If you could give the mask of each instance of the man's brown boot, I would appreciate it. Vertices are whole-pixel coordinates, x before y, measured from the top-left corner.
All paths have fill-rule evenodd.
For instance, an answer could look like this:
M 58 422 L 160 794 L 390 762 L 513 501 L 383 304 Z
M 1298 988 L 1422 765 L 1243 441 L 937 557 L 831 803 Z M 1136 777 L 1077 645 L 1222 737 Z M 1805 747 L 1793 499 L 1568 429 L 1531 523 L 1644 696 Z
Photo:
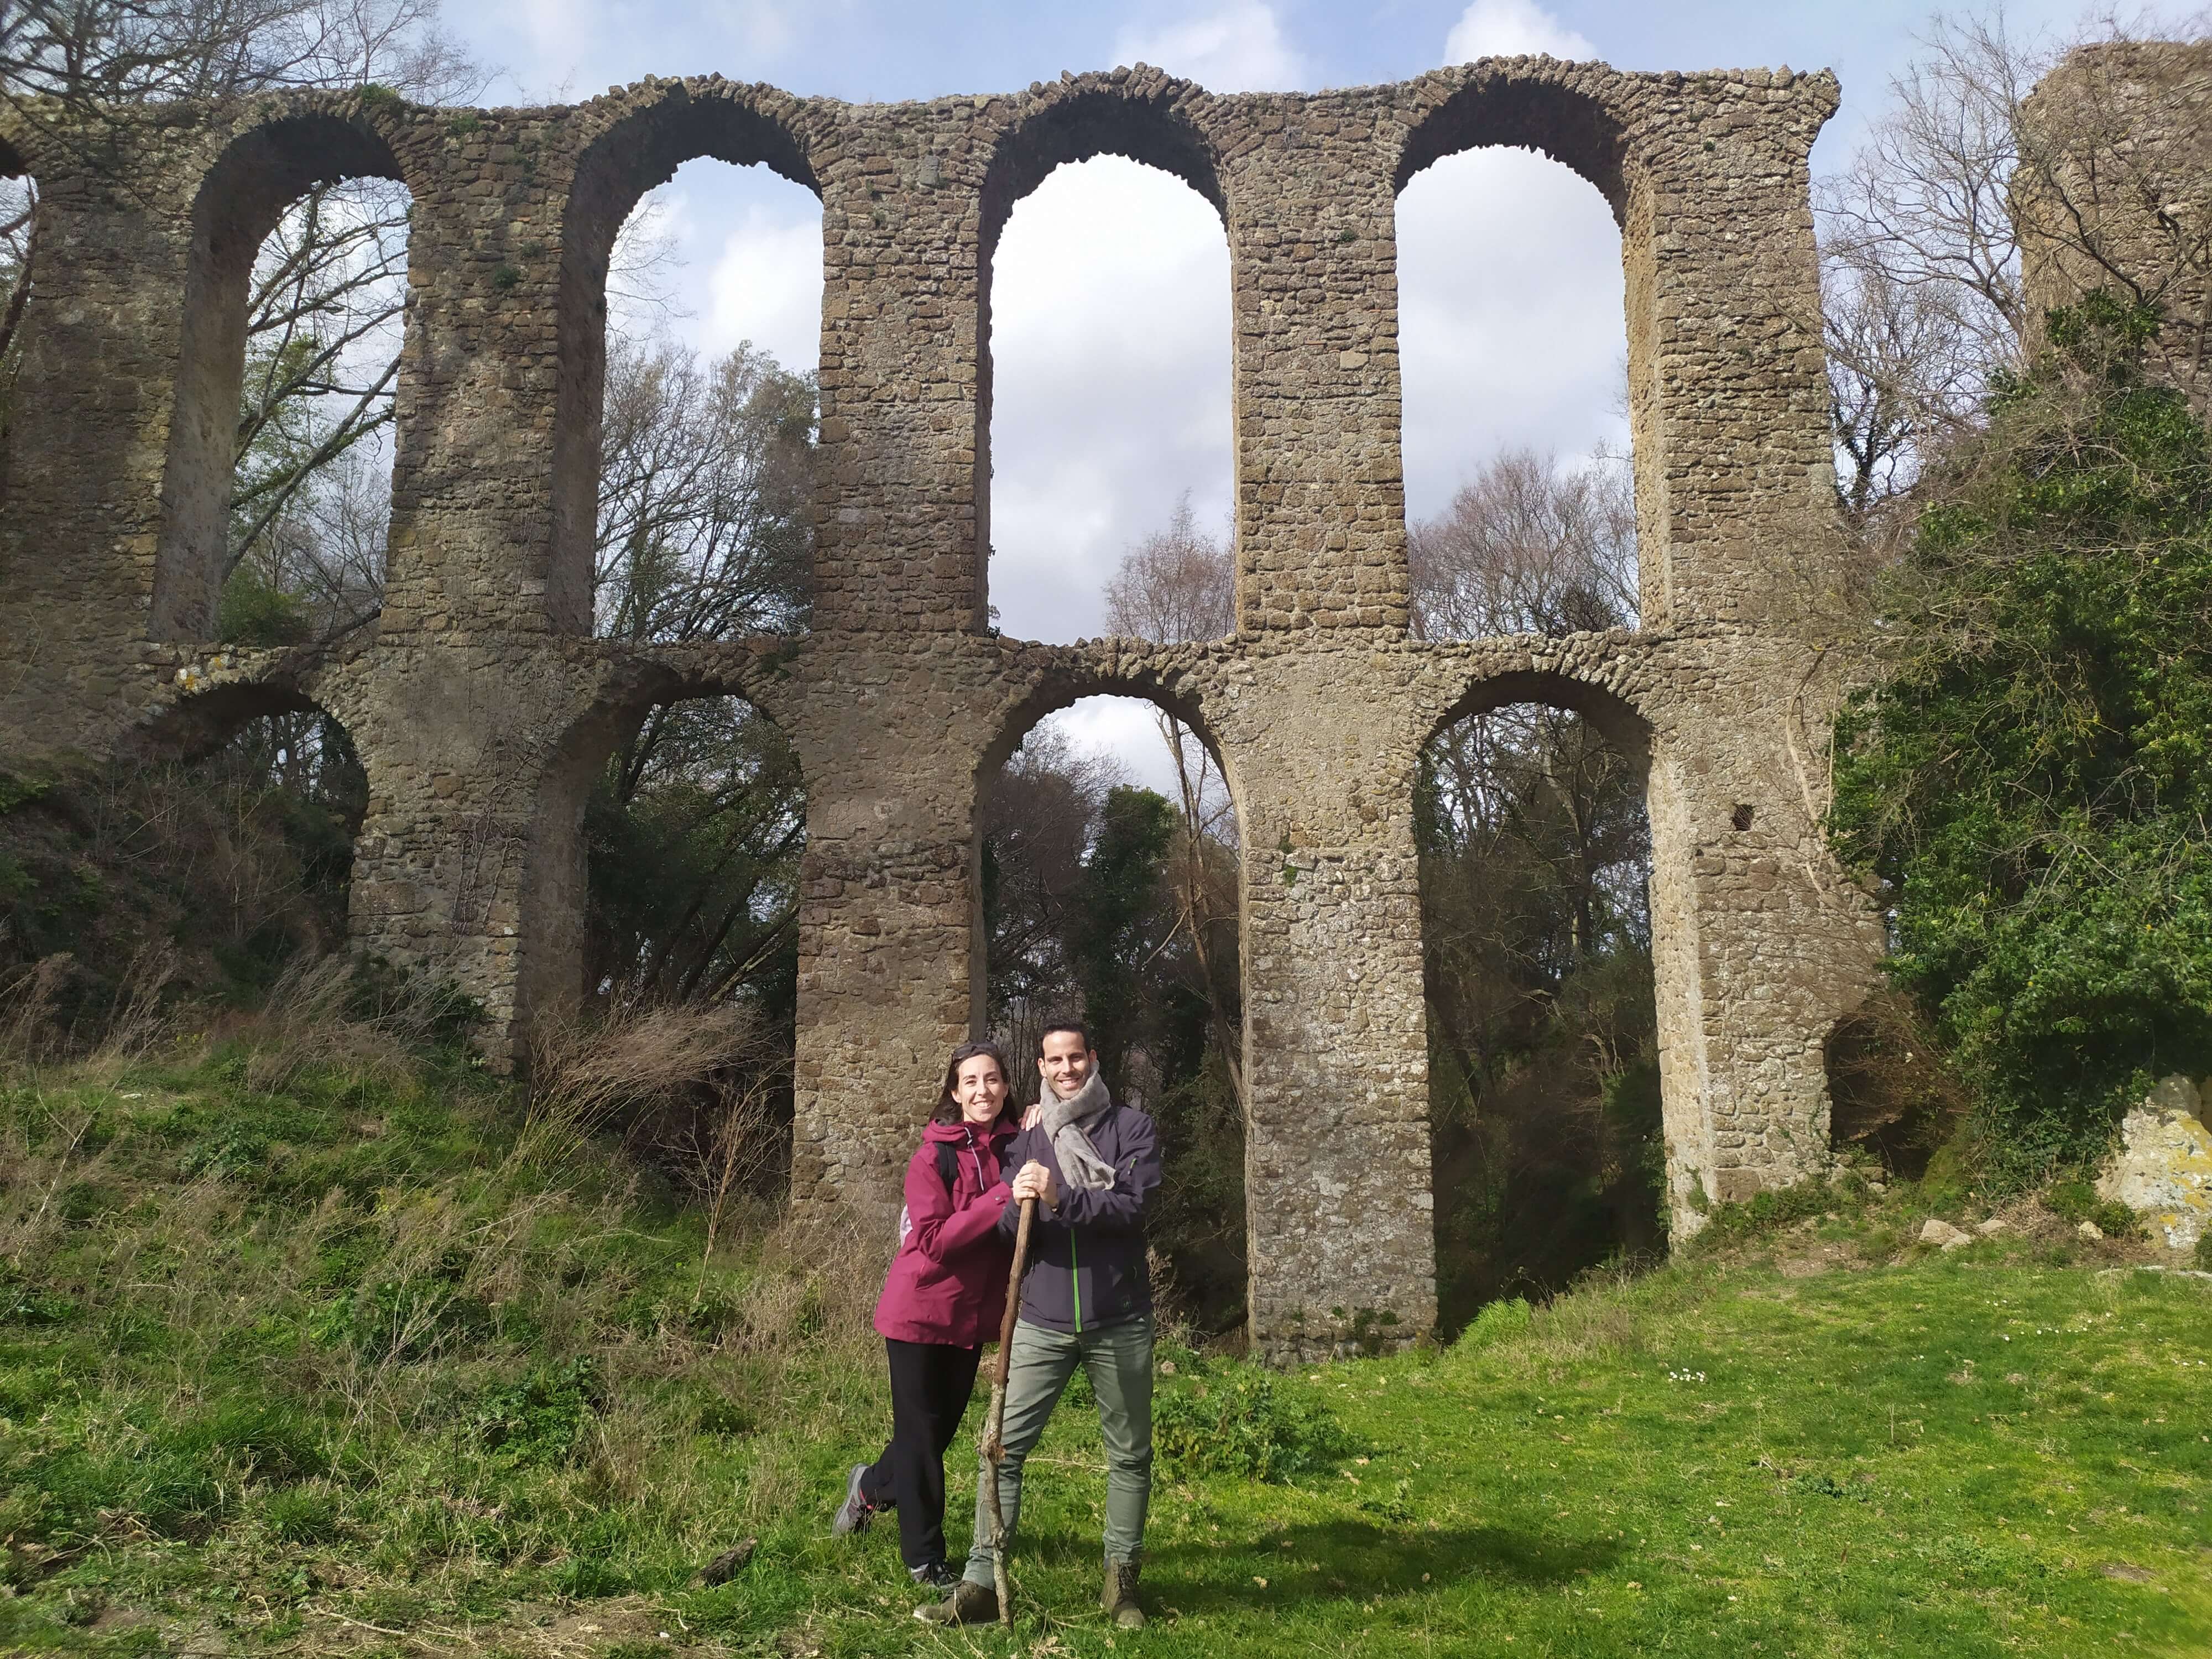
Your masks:
M 1139 1567 L 1137 1560 L 1121 1561 L 1109 1557 L 1105 1559 L 1101 1606 L 1120 1628 L 1134 1630 L 1144 1626 L 1146 1620 L 1138 1601 Z
M 994 1588 L 963 1579 L 942 1602 L 927 1605 L 915 1609 L 915 1617 L 921 1621 L 941 1625 L 966 1625 L 994 1622 L 1000 1616 L 998 1598 Z

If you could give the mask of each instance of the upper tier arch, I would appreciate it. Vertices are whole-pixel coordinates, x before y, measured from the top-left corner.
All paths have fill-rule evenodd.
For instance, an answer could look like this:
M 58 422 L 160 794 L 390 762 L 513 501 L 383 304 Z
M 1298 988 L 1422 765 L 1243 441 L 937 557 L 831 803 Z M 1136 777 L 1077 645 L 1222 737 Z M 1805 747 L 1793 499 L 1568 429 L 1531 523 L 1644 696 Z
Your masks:
M 281 104 L 229 138 L 200 179 L 192 198 L 173 404 L 161 489 L 160 540 L 155 562 L 148 634 L 157 641 L 211 638 L 223 580 L 236 428 L 248 322 L 248 286 L 258 251 L 290 206 L 309 190 L 354 178 L 391 179 L 415 190 L 372 103 L 353 99 L 288 113 Z
M 822 198 L 823 189 L 806 131 L 806 105 L 772 88 L 712 81 L 648 83 L 641 104 L 638 89 L 610 96 L 628 105 L 579 150 L 564 209 L 556 307 L 559 368 L 555 413 L 552 555 L 544 595 L 552 631 L 581 635 L 591 630 L 591 588 L 605 373 L 606 287 L 612 250 L 622 227 L 647 192 L 667 180 L 688 161 L 710 158 L 738 166 L 763 165 Z

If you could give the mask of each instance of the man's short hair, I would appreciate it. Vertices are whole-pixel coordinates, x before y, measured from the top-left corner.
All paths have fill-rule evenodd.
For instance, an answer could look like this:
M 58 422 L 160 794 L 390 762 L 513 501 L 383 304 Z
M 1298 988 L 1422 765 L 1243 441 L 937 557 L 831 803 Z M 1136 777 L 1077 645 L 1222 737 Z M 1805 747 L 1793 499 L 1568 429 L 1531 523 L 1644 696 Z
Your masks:
M 1045 1038 L 1056 1032 L 1073 1032 L 1080 1037 L 1085 1052 L 1091 1052 L 1094 1047 L 1088 1028 L 1083 1022 L 1071 1018 L 1055 1018 L 1048 1020 L 1038 1033 L 1039 1055 L 1042 1054 Z

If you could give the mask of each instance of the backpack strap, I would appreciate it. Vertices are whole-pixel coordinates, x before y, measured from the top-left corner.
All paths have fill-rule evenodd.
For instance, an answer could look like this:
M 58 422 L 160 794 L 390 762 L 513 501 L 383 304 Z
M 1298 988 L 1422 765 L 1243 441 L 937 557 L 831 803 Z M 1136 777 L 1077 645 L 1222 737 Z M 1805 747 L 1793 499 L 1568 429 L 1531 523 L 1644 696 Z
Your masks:
M 951 1143 L 941 1141 L 935 1143 L 935 1159 L 937 1170 L 949 1196 L 956 1191 L 958 1170 L 957 1149 Z

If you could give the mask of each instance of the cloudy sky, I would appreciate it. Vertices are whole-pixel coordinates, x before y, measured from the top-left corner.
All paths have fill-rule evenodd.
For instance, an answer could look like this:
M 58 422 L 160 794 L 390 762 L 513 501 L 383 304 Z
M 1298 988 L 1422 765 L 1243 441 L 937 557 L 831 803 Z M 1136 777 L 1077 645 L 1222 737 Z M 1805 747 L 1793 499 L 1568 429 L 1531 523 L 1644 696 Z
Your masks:
M 1385 0 L 1356 7 L 1319 0 L 1095 0 L 1085 5 L 889 0 L 470 0 L 447 7 L 447 27 L 499 76 L 489 101 L 580 99 L 645 76 L 715 72 L 805 93 L 871 102 L 1021 88 L 1058 74 L 1146 60 L 1220 91 L 1308 89 L 1395 80 L 1482 55 L 1543 52 L 1635 70 L 1757 67 L 1833 68 L 1844 100 L 1814 153 L 1816 170 L 1839 167 L 1917 50 L 1933 8 L 1886 0 L 1850 4 L 1596 0 Z M 1098 634 L 1103 584 L 1128 545 L 1164 524 L 1185 492 L 1202 524 L 1226 527 L 1231 505 L 1228 258 L 1219 219 L 1181 181 L 1115 157 L 1061 168 L 1014 210 L 994 268 L 994 599 L 1008 633 L 1057 641 Z M 1451 157 L 1413 180 L 1398 204 L 1406 459 L 1409 514 L 1431 516 L 1486 458 L 1521 445 L 1570 462 L 1601 446 L 1625 447 L 1623 295 L 1618 234 L 1597 191 L 1563 167 L 1525 151 L 1491 150 Z M 652 201 L 675 254 L 658 324 L 708 351 L 750 339 L 794 367 L 815 364 L 820 285 L 819 209 L 811 194 L 761 169 L 690 163 Z M 1079 736 L 1121 751 L 1136 775 L 1155 780 L 1164 764 L 1148 710 L 1109 702 L 1071 711 Z M 2088 10 L 2081 0 L 2014 0 L 2005 13 L 2016 35 L 2069 34 Z

